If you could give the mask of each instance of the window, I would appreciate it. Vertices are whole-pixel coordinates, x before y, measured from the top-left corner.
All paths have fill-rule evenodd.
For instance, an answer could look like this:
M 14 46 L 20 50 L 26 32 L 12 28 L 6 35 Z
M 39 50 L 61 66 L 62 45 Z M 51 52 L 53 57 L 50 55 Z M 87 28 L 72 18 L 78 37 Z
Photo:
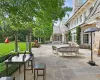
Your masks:
M 72 33 L 72 41 L 75 42 L 76 42 L 76 33 Z
M 76 42 L 76 33 L 74 33 L 74 42 Z
M 77 25 L 78 23 L 78 17 L 77 19 Z
M 80 17 L 80 22 L 82 22 L 82 14 Z
M 83 43 L 89 43 L 89 34 L 83 34 Z
M 76 26 L 76 20 L 74 20 L 74 26 Z
M 80 21 L 80 18 L 78 18 L 78 25 Z
M 84 12 L 84 19 L 86 19 L 86 12 Z
M 90 9 L 90 13 L 93 9 L 93 7 L 90 7 L 89 11 Z

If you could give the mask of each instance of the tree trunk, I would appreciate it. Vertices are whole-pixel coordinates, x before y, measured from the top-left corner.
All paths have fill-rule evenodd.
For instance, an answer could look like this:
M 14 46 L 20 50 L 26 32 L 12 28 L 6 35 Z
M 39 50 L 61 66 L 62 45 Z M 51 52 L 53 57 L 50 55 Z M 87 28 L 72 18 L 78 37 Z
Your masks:
M 41 36 L 40 38 L 40 44 L 41 42 Z
M 29 35 L 29 51 L 31 54 L 31 32 Z
M 15 34 L 15 52 L 18 52 L 18 36 L 19 35 Z
M 26 51 L 30 50 L 29 49 L 29 48 L 28 45 L 29 47 L 28 39 L 28 35 L 26 35 Z
M 46 38 L 44 36 L 44 44 L 46 42 Z

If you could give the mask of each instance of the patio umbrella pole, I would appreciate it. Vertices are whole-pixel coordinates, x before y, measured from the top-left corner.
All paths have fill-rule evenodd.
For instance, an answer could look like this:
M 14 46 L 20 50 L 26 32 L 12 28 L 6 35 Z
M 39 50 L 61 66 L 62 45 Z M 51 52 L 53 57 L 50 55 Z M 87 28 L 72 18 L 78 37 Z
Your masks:
M 90 33 L 91 37 L 91 60 L 87 63 L 90 64 L 92 66 L 96 66 L 95 61 L 94 63 L 93 58 L 92 45 L 92 32 L 100 31 L 100 28 L 95 27 L 91 27 L 87 29 L 83 32 L 88 33 Z
M 94 65 L 95 65 L 95 61 L 94 63 L 93 58 L 92 46 L 92 32 L 90 32 L 91 34 L 91 61 L 89 61 L 89 64 Z

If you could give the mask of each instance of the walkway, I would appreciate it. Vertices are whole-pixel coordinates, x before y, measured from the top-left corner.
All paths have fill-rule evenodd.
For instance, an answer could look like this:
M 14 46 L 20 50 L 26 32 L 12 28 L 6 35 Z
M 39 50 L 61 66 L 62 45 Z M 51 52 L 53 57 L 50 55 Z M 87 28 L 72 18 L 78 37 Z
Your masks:
M 100 80 L 100 58 L 98 57 L 96 56 L 98 55 L 94 55 L 94 59 L 99 66 L 91 66 L 86 63 L 90 60 L 90 50 L 82 49 L 80 49 L 80 56 L 78 57 L 73 56 L 75 55 L 71 56 L 69 55 L 65 57 L 61 57 L 60 53 L 57 57 L 57 55 L 52 53 L 52 49 L 51 46 L 53 45 L 43 45 L 39 48 L 33 48 L 32 51 L 34 53 L 35 57 L 35 62 L 37 62 L 46 63 L 47 73 L 46 80 Z M 27 80 L 34 80 L 33 77 L 33 73 L 32 75 L 31 71 L 27 71 Z M 14 75 L 18 76 L 16 78 L 16 80 L 22 80 L 23 75 L 23 71 L 22 69 L 22 74 L 19 75 L 17 71 Z M 43 80 L 42 77 L 39 77 L 38 80 Z

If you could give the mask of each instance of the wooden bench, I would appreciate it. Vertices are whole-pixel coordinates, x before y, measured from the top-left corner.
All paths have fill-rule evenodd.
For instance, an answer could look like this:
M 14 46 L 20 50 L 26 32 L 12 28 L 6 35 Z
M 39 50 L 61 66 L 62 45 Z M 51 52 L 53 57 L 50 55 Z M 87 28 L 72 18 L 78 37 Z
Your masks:
M 37 76 L 43 76 L 43 80 L 45 80 L 46 74 L 46 64 L 42 63 L 36 63 L 34 66 L 34 80 L 37 78 L 39 77 Z M 41 70 L 43 71 L 43 74 L 39 74 L 38 71 Z M 36 77 L 36 73 L 37 71 L 37 75 Z
M 68 53 L 72 53 L 70 54 L 75 53 L 77 56 L 79 53 L 79 47 L 71 46 L 65 46 L 67 47 L 63 47 L 57 48 L 57 51 L 62 53 L 62 56 L 64 56 L 64 52 L 66 55 Z

